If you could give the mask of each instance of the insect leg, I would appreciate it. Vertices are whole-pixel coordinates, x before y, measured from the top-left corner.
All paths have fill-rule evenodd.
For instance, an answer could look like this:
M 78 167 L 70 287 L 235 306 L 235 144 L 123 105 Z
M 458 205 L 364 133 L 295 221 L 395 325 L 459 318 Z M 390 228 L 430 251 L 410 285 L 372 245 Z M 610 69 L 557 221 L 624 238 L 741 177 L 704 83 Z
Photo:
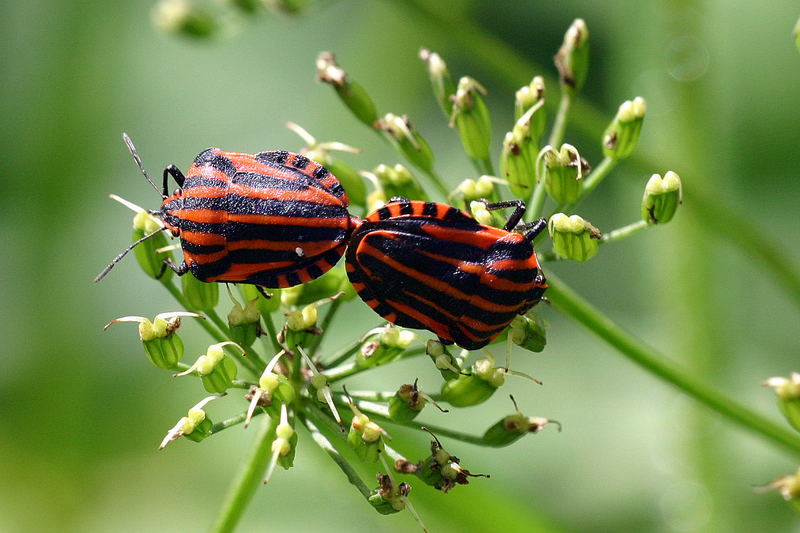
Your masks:
M 184 260 L 180 265 L 176 265 L 170 258 L 164 259 L 164 265 L 169 268 L 173 270 L 179 277 L 185 274 L 189 271 L 189 266 Z
M 486 207 L 489 211 L 511 207 L 515 207 L 514 211 L 505 224 L 503 230 L 510 231 L 517 225 L 524 215 L 526 210 L 526 204 L 521 200 L 514 200 L 491 203 L 485 199 L 479 199 Z
M 163 195 L 165 198 L 169 195 L 168 192 L 168 176 L 171 175 L 178 185 L 179 187 L 183 187 L 185 181 L 185 177 L 181 171 L 174 165 L 171 164 L 164 168 L 163 175 Z
M 547 222 L 545 218 L 541 218 L 537 220 L 519 227 L 524 233 L 525 237 L 528 242 L 532 242 L 547 226 Z

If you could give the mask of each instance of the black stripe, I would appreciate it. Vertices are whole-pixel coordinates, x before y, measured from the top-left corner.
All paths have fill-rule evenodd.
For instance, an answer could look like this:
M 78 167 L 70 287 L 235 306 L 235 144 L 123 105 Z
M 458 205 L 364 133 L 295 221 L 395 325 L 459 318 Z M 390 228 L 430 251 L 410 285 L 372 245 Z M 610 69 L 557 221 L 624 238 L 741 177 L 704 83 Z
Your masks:
M 385 220 L 390 218 L 391 216 L 391 212 L 385 205 L 380 208 L 377 211 L 378 216 L 380 220 Z
M 237 249 L 235 250 L 229 250 L 228 255 L 232 263 L 237 264 L 257 264 L 262 263 L 266 264 L 276 262 L 290 261 L 299 263 L 301 260 L 293 250 L 276 250 L 254 249 Z
M 412 205 L 409 201 L 404 201 L 400 203 L 400 214 L 403 215 L 409 215 L 413 214 L 413 210 Z
M 293 166 L 296 168 L 301 170 L 305 168 L 309 163 L 309 159 L 306 157 L 300 154 L 296 155 L 293 162 Z
M 287 272 L 285 275 L 287 281 L 290 287 L 291 286 L 295 286 L 301 284 L 302 282 L 297 272 Z
M 210 263 L 202 264 L 195 262 L 191 265 L 190 269 L 192 273 L 197 279 L 202 280 L 221 275 L 227 271 L 231 267 L 231 263 L 227 258 Z
M 212 153 L 215 148 L 210 148 L 200 153 L 195 159 L 193 164 L 200 166 L 209 165 L 231 177 L 236 171 L 236 169 L 232 162 L 227 158 L 221 155 Z
M 193 210 L 219 210 L 226 211 L 231 214 L 281 216 L 303 218 L 349 218 L 349 214 L 346 208 L 341 205 L 327 205 L 314 202 L 276 198 L 264 199 L 234 194 L 227 194 L 224 199 L 187 196 L 183 198 L 182 209 Z
M 437 213 L 437 207 L 436 203 L 430 202 L 426 202 L 423 209 L 423 214 L 424 216 L 435 217 Z
M 313 264 L 306 268 L 308 274 L 313 278 L 311 279 L 315 279 L 322 275 L 324 272 L 322 269 L 318 264 Z
M 213 233 L 225 236 L 229 242 L 242 240 L 259 239 L 274 241 L 285 241 L 302 243 L 311 242 L 342 242 L 347 236 L 347 231 L 339 228 L 331 228 L 320 226 L 261 225 L 230 222 L 224 224 L 191 222 L 184 220 L 178 220 L 180 230 L 203 233 Z
M 183 250 L 195 254 L 205 255 L 219 252 L 225 249 L 225 245 L 201 245 L 197 244 L 181 239 L 181 246 Z
M 316 170 L 315 170 L 313 175 L 315 179 L 321 180 L 325 179 L 330 173 L 328 169 L 325 167 L 320 165 Z
M 184 194 L 187 194 L 187 191 L 197 187 L 204 187 L 215 188 L 224 190 L 228 188 L 228 182 L 219 179 L 206 177 L 199 175 L 190 175 L 186 177 L 183 188 Z
M 337 198 L 341 198 L 345 193 L 345 189 L 343 187 L 340 182 L 337 181 L 333 186 L 328 189 L 328 190 L 331 194 Z
M 273 163 L 284 165 L 288 156 L 288 151 L 266 151 L 255 154 L 255 158 L 259 161 L 266 164 Z
M 255 189 L 274 189 L 284 191 L 301 191 L 309 189 L 312 185 L 308 177 L 300 173 L 294 173 L 297 179 L 288 179 L 266 174 L 251 172 L 237 172 L 235 176 L 232 178 L 232 182 L 237 184 Z

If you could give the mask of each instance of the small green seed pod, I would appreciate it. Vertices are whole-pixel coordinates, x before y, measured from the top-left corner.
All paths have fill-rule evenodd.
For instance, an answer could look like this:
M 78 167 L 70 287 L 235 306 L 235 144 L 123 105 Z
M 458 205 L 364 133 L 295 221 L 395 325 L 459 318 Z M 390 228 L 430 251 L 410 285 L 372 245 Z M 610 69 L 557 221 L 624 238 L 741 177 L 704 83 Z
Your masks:
M 584 263 L 598 252 L 601 235 L 600 231 L 578 215 L 567 216 L 563 213 L 555 213 L 548 222 L 548 229 L 553 242 L 553 246 L 555 253 L 563 257 Z
M 396 147 L 403 156 L 416 167 L 427 173 L 433 172 L 434 155 L 428 143 L 412 126 L 406 114 L 399 116 L 388 112 L 384 117 L 374 123 L 374 127 L 380 131 L 385 132 L 386 136 Z
M 420 50 L 419 56 L 426 64 L 433 92 L 440 107 L 447 118 L 451 117 L 453 104 L 452 97 L 456 92 L 456 85 L 447 68 L 446 64 L 437 53 L 428 50 L 424 48 Z
M 773 377 L 765 380 L 764 385 L 772 387 L 778 399 L 778 406 L 786 419 L 794 429 L 800 431 L 800 373 L 793 372 L 789 378 L 781 377 Z
M 615 117 L 607 128 L 603 136 L 603 150 L 604 156 L 616 159 L 625 159 L 634 151 L 638 143 L 646 110 L 645 100 L 639 96 L 621 104 Z
M 205 354 L 201 355 L 190 368 L 174 376 L 178 377 L 188 375 L 193 373 L 199 376 L 205 389 L 209 392 L 216 393 L 223 393 L 230 387 L 238 372 L 238 368 L 234 361 L 225 354 L 223 347 L 227 345 L 235 346 L 243 355 L 246 351 L 235 342 L 228 341 L 210 345 Z
M 406 507 L 406 498 L 410 491 L 410 486 L 404 482 L 395 485 L 389 475 L 378 473 L 377 476 L 379 484 L 378 488 L 374 489 L 368 500 L 371 505 L 381 514 L 388 515 L 404 510 Z
M 772 490 L 777 490 L 785 500 L 793 507 L 796 512 L 800 513 L 800 469 L 793 474 L 787 475 L 774 480 L 765 486 L 757 488 L 760 492 L 764 492 Z
M 405 166 L 398 164 L 391 166 L 381 164 L 373 169 L 373 173 L 377 178 L 380 183 L 384 195 L 389 198 L 394 197 L 402 197 L 411 200 L 420 200 L 427 201 L 430 199 L 416 178 Z
M 440 341 L 431 339 L 426 343 L 426 352 L 434 363 L 436 367 L 440 372 L 443 378 L 448 381 L 457 379 L 461 374 L 461 370 L 460 366 L 462 361 L 458 358 L 452 355 Z
M 543 173 L 542 177 L 546 191 L 555 202 L 562 205 L 570 205 L 575 203 L 580 199 L 583 189 L 583 178 L 588 170 L 575 146 L 564 143 L 558 151 L 549 145 L 541 149 L 534 167 L 539 167 L 542 162 Z
M 547 425 L 553 423 L 557 424 L 560 432 L 561 427 L 559 423 L 549 419 L 538 417 L 528 417 L 524 416 L 517 406 L 512 395 L 511 399 L 514 404 L 515 410 L 515 414 L 507 416 L 488 428 L 483 437 L 484 444 L 494 447 L 503 447 L 509 445 L 528 433 L 537 433 Z
M 209 436 L 214 424 L 203 409 L 206 404 L 215 399 L 221 396 L 215 395 L 203 399 L 194 406 L 190 408 L 186 416 L 182 417 L 173 428 L 170 429 L 160 444 L 159 449 L 164 449 L 169 442 L 174 441 L 182 435 L 192 441 L 198 442 Z
M 420 393 L 415 382 L 413 385 L 409 384 L 402 385 L 388 403 L 389 416 L 394 420 L 400 422 L 407 422 L 413 420 L 422 410 L 425 406 L 427 402 L 426 396 Z
M 453 489 L 456 485 L 468 485 L 470 477 L 490 477 L 486 474 L 474 474 L 460 465 L 460 459 L 450 454 L 444 449 L 436 436 L 431 433 L 435 440 L 431 442 L 431 455 L 416 465 L 413 473 L 426 484 L 446 493 Z
M 668 222 L 673 218 L 678 207 L 682 202 L 682 186 L 680 178 L 675 172 L 667 171 L 663 178 L 658 174 L 652 175 L 646 186 L 641 205 L 641 211 L 642 219 L 649 224 L 660 224 Z
M 204 282 L 197 279 L 191 272 L 186 272 L 181 278 L 182 291 L 188 303 L 189 309 L 196 311 L 208 311 L 215 308 L 219 300 L 219 284 Z M 171 269 L 166 270 L 171 272 Z
M 371 420 L 365 415 L 358 413 L 353 417 L 347 437 L 347 441 L 352 447 L 356 454 L 362 462 L 372 463 L 377 462 L 380 454 L 384 448 L 382 437 L 383 429 Z
M 364 88 L 350 77 L 335 61 L 335 56 L 329 52 L 321 52 L 316 59 L 317 79 L 332 86 L 341 100 L 361 122 L 371 127 L 378 118 L 377 111 L 373 102 Z
M 530 314 L 516 316 L 512 321 L 508 330 L 508 334 L 511 338 L 512 342 L 526 350 L 534 352 L 542 352 L 546 345 L 546 332 L 544 327 L 534 315 Z
M 457 407 L 464 407 L 477 405 L 485 401 L 505 382 L 505 372 L 500 368 L 494 368 L 491 359 L 486 358 L 477 360 L 473 365 L 471 375 L 460 375 L 455 379 L 445 382 L 442 387 L 441 394 L 441 400 Z
M 529 84 L 522 87 L 515 92 L 515 120 L 519 120 L 528 110 L 541 101 L 544 101 L 545 86 L 544 79 L 540 76 L 535 76 Z M 537 120 L 539 121 L 535 127 L 531 126 L 533 131 L 538 131 L 540 136 L 544 128 L 546 120 L 546 115 L 542 112 L 541 114 L 537 114 Z M 538 142 L 538 136 L 534 139 Z
M 146 354 L 151 363 L 159 368 L 172 370 L 176 368 L 184 353 L 184 347 L 183 342 L 176 332 L 180 326 L 180 317 L 187 317 L 204 318 L 196 313 L 182 312 L 171 312 L 158 314 L 152 322 L 145 317 L 133 316 L 128 316 L 113 320 L 105 326 L 104 330 L 117 322 L 137 322 L 140 337 Z
M 261 315 L 258 306 L 259 299 L 255 298 L 247 302 L 243 308 L 237 300 L 227 317 L 231 335 L 231 339 L 240 346 L 247 347 L 251 346 L 257 337 L 261 335 L 260 321 Z
M 489 149 L 491 140 L 491 118 L 483 96 L 488 91 L 472 77 L 463 77 L 459 79 L 456 93 L 452 97 L 453 105 L 450 120 L 451 126 L 455 125 L 458 129 L 463 147 L 468 156 L 474 160 L 484 161 L 490 157 Z
M 187 0 L 161 0 L 154 8 L 152 12 L 152 19 L 157 28 L 166 33 L 174 33 L 195 38 L 208 38 L 219 30 L 219 25 L 211 13 L 199 6 L 194 5 Z
M 368 331 L 362 339 L 362 344 L 357 354 L 356 359 L 358 366 L 366 368 L 386 364 L 394 360 L 402 354 L 416 337 L 413 332 L 390 324 Z
M 566 32 L 562 45 L 554 59 L 559 73 L 559 79 L 562 90 L 571 95 L 577 94 L 583 86 L 587 76 L 589 64 L 589 33 L 585 21 L 581 19 L 575 19 Z
M 142 242 L 138 246 L 134 247 L 133 251 L 138 263 L 147 276 L 164 281 L 170 280 L 174 272 L 165 266 L 164 262 L 167 258 L 172 259 L 171 252 L 159 253 L 155 251 L 169 246 L 166 236 L 161 232 Z M 152 232 L 156 231 L 162 226 L 159 220 L 145 211 L 139 211 L 133 218 L 132 242 L 136 242 Z

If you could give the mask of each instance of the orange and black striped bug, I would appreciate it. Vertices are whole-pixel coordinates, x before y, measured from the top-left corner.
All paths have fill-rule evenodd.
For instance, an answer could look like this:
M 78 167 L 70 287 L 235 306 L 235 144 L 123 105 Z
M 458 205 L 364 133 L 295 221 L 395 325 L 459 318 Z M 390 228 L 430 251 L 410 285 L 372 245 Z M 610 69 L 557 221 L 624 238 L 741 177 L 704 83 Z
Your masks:
M 190 271 L 200 281 L 246 283 L 268 288 L 282 288 L 296 285 L 315 279 L 334 266 L 343 255 L 347 239 L 361 221 L 348 213 L 348 198 L 340 182 L 323 166 L 301 155 L 285 151 L 267 151 L 254 154 L 230 152 L 211 147 L 198 155 L 185 175 L 172 164 L 163 170 L 162 206 L 160 210 L 149 212 L 163 220 L 163 227 L 135 243 L 116 258 L 94 281 L 99 281 L 129 251 L 140 242 L 160 231 L 168 231 L 179 238 L 184 258 L 180 266 L 167 259 L 164 264 L 180 275 Z M 154 188 L 158 189 L 147 173 L 130 138 L 122 135 L 139 168 Z M 170 196 L 168 190 L 169 175 L 179 186 Z
M 522 201 L 486 203 L 487 209 L 516 208 L 502 229 L 481 224 L 467 214 L 446 204 L 393 198 L 389 203 L 369 215 L 351 237 L 346 256 L 346 267 L 349 278 L 361 298 L 376 312 L 388 321 L 403 327 L 431 330 L 446 344 L 454 343 L 469 350 L 482 348 L 500 334 L 516 315 L 524 313 L 541 300 L 547 286 L 531 242 L 547 226 L 544 219 L 518 226 L 526 208 Z

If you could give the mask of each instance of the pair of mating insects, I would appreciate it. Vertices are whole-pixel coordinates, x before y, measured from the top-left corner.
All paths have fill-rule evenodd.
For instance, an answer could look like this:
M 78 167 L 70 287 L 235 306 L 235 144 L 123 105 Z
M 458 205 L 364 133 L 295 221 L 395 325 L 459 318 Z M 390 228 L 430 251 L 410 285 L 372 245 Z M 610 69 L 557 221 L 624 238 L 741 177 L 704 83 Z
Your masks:
M 395 198 L 363 219 L 349 215 L 347 195 L 339 181 L 325 167 L 299 154 L 283 151 L 269 151 L 252 154 L 229 152 L 212 147 L 197 155 L 186 176 L 172 164 L 163 169 L 162 209 L 149 212 L 163 220 L 163 227 L 137 241 L 117 258 L 94 280 L 98 281 L 134 246 L 163 230 L 180 239 L 184 260 L 179 266 L 168 259 L 165 264 L 179 275 L 189 272 L 203 282 L 249 283 L 265 288 L 283 288 L 310 281 L 331 269 L 346 252 L 346 273 L 360 297 L 378 314 L 395 325 L 432 331 L 445 343 L 472 350 L 482 348 L 500 334 L 516 315 L 523 314 L 540 301 L 547 286 L 531 242 L 547 226 L 544 219 L 518 227 L 526 207 L 522 201 L 486 203 L 487 210 L 516 207 L 503 229 L 483 225 L 464 212 L 445 204 Z M 128 135 L 122 135 L 142 173 L 157 191 Z M 167 183 L 171 175 L 179 187 L 170 196 Z

